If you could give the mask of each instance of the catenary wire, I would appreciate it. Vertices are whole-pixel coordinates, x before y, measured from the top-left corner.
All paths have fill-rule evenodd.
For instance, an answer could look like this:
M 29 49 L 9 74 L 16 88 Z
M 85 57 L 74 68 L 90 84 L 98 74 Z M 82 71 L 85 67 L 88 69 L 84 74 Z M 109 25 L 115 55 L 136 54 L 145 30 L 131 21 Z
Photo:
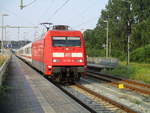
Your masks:
M 62 9 L 70 0 L 66 0 L 60 7 L 56 9 L 54 13 L 50 16 L 51 17 L 47 19 L 47 21 L 50 20 Z

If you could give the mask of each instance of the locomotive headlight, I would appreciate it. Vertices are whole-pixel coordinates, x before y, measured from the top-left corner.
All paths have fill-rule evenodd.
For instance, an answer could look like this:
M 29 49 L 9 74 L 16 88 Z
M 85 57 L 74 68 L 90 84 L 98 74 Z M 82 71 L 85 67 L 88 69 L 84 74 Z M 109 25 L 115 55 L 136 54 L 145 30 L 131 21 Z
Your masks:
M 77 61 L 76 59 L 76 62 L 80 62 L 80 63 L 84 61 L 82 59 L 78 59 Z
M 53 62 L 60 62 L 60 60 L 58 59 L 53 59 Z
M 52 66 L 48 66 L 48 68 L 52 68 Z

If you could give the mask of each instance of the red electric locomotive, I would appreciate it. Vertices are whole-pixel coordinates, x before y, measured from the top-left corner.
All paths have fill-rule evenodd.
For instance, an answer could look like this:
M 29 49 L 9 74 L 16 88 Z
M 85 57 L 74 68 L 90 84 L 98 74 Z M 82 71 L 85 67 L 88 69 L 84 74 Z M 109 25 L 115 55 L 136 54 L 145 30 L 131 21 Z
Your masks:
M 79 31 L 68 30 L 68 26 L 58 25 L 57 26 L 53 26 L 53 29 L 47 31 L 41 40 L 38 40 L 32 43 L 32 61 L 31 63 L 35 68 L 44 73 L 44 75 L 50 77 L 55 80 L 57 81 L 70 82 L 74 82 L 79 80 L 80 78 L 80 76 L 84 75 L 87 62 L 86 60 L 85 41 L 84 41 L 82 33 Z

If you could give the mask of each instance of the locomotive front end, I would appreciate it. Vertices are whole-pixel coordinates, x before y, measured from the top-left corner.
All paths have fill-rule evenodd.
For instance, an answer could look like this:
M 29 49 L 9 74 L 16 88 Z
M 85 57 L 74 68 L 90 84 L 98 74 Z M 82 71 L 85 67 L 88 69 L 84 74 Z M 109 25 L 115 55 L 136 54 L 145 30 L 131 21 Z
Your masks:
M 53 68 L 53 72 L 58 79 L 62 79 L 62 81 L 77 81 L 79 80 L 81 75 L 83 75 L 85 71 L 86 61 L 85 50 L 82 37 L 80 36 L 76 37 L 72 36 L 65 36 L 67 37 L 62 36 L 64 37 L 52 37 L 53 47 L 52 60 Z
M 53 31 L 52 35 L 51 36 L 51 42 L 52 47 L 51 54 L 51 61 L 52 75 L 51 77 L 57 81 L 70 82 L 72 82 L 79 81 L 80 77 L 85 74 L 85 68 L 87 63 L 86 62 L 86 57 L 85 46 L 82 34 L 80 31 L 71 31 L 65 30 L 67 31 Z

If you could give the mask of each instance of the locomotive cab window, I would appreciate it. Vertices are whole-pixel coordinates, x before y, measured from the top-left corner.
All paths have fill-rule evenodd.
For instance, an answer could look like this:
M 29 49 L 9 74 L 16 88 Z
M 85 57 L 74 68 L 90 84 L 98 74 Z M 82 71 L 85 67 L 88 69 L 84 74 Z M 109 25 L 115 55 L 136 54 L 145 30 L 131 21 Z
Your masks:
M 52 38 L 53 42 L 53 46 L 56 47 L 75 47 L 73 46 L 77 47 L 80 47 L 81 46 L 81 42 L 80 37 L 54 37 Z

